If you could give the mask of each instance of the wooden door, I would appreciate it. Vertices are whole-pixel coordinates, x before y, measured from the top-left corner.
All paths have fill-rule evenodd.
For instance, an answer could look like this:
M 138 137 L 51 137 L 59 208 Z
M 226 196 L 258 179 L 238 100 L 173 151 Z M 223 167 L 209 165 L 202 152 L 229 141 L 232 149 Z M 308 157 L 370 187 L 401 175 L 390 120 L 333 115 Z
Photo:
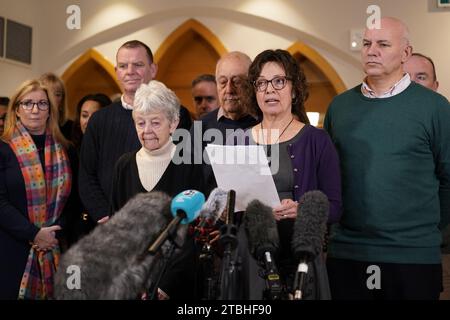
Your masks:
M 174 31 L 164 42 L 155 54 L 155 61 L 158 65 L 158 71 L 156 79 L 164 83 L 175 92 L 180 99 L 182 104 L 189 109 L 192 115 L 196 114 L 192 99 L 191 92 L 191 86 L 192 80 L 201 74 L 209 73 L 214 75 L 216 63 L 221 56 L 227 51 L 214 34 L 196 20 L 190 19 Z
M 98 93 L 103 93 L 111 97 L 116 94 L 121 92 L 120 86 L 116 79 L 114 68 L 112 64 L 101 56 L 98 52 L 93 49 L 90 49 L 72 63 L 62 76 L 66 89 L 68 109 L 68 114 L 69 118 L 74 119 L 76 115 L 76 107 L 81 98 L 87 94 Z

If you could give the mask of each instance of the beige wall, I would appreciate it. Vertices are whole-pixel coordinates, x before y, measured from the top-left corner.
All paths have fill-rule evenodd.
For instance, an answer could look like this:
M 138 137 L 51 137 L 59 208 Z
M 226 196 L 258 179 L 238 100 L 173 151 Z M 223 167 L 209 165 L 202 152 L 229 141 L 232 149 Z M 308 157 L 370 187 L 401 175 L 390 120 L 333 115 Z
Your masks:
M 33 3 L 30 11 L 30 1 L 10 1 L 0 0 L 0 16 L 31 26 L 33 28 L 32 39 L 32 66 L 7 60 L 0 58 L 0 96 L 7 96 L 11 95 L 16 87 L 25 80 L 35 77 L 40 74 L 40 69 L 41 63 L 39 57 L 39 52 L 43 50 L 41 38 L 42 34 L 42 18 L 40 20 L 41 8 Z
M 359 54 L 349 50 L 349 29 L 354 28 L 363 28 L 367 18 L 366 9 L 369 4 L 379 4 L 383 15 L 399 17 L 409 25 L 414 49 L 433 57 L 437 66 L 441 93 L 450 98 L 450 60 L 448 56 L 450 45 L 448 34 L 437 30 L 450 30 L 450 10 L 437 11 L 434 0 L 341 0 L 337 1 L 297 0 L 230 0 L 226 1 L 174 0 L 146 0 L 126 1 L 98 0 L 0 0 L 0 11 L 2 16 L 20 21 L 33 27 L 33 65 L 29 67 L 0 60 L 0 95 L 9 95 L 20 82 L 43 72 L 51 70 L 61 74 L 74 59 L 89 48 L 94 47 L 110 60 L 114 61 L 115 51 L 121 43 L 132 38 L 143 40 L 155 51 L 172 31 L 189 18 L 195 18 L 209 28 L 223 43 L 228 50 L 241 50 L 253 57 L 266 48 L 286 48 L 295 41 L 303 41 L 318 51 L 331 63 L 348 87 L 358 84 L 362 76 L 359 64 Z M 82 21 L 81 30 L 67 30 L 66 25 L 66 6 L 76 3 L 81 7 Z

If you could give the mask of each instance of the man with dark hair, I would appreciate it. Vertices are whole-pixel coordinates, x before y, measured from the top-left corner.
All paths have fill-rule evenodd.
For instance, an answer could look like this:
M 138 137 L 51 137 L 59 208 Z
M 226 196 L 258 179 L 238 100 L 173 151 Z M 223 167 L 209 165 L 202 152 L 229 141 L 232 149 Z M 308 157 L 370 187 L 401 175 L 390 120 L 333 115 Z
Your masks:
M 82 143 L 80 157 L 80 170 L 79 174 L 80 196 L 85 207 L 91 218 L 100 223 L 106 221 L 111 212 L 111 202 L 112 178 L 115 162 L 125 153 L 141 148 L 132 117 L 132 113 L 135 94 L 142 83 L 148 84 L 156 75 L 158 69 L 153 60 L 153 54 L 148 46 L 137 40 L 125 42 L 118 50 L 116 56 L 116 64 L 115 71 L 123 90 L 123 94 L 120 100 L 96 112 L 89 121 Z M 189 113 L 185 107 L 184 111 L 180 111 L 180 123 L 178 127 L 189 129 L 191 122 Z
M 403 67 L 405 72 L 409 73 L 411 80 L 424 86 L 434 91 L 437 91 L 439 85 L 436 74 L 435 67 L 433 60 L 429 57 L 419 53 L 413 53 L 410 59 L 404 63 Z
M 5 117 L 6 117 L 7 108 L 9 103 L 9 98 L 7 97 L 0 97 L 0 136 L 3 134 Z
M 154 60 L 152 51 L 151 50 L 146 44 L 138 40 L 131 40 L 122 44 L 119 48 L 116 54 L 116 61 L 118 61 L 118 56 L 121 49 L 124 48 L 130 49 L 135 48 L 141 47 L 142 48 L 145 50 L 148 61 L 151 64 L 153 64 L 153 60 Z
M 404 72 L 403 65 L 410 57 L 412 49 L 409 43 L 408 30 L 404 23 L 397 19 L 385 17 L 381 19 L 380 28 L 365 30 L 361 55 L 364 71 L 367 76 L 361 84 L 335 97 L 328 109 L 324 124 L 336 146 L 341 164 L 343 199 L 343 213 L 340 222 L 332 228 L 328 252 L 327 265 L 333 299 L 391 299 L 438 300 L 442 285 L 442 271 L 440 245 L 442 239 L 440 230 L 448 224 L 450 217 L 450 122 L 450 104 L 445 97 L 411 81 L 409 74 Z
M 218 99 L 216 83 L 215 76 L 210 74 L 202 74 L 194 79 L 192 82 L 191 90 L 195 108 L 197 115 L 197 119 L 218 108 Z

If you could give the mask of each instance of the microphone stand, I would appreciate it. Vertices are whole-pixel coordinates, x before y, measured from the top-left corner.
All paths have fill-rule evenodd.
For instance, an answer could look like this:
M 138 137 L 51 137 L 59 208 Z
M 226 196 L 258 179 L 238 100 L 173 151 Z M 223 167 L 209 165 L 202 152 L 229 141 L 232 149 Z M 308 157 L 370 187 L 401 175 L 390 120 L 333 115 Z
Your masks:
M 172 257 L 177 247 L 180 248 L 180 245 L 177 244 L 175 240 L 176 236 L 176 227 L 169 232 L 168 240 L 170 241 L 170 245 L 168 249 L 167 256 L 161 251 L 162 260 L 160 260 L 160 264 L 156 278 L 156 281 L 152 285 L 150 292 L 149 299 L 152 300 L 157 300 L 157 291 L 161 280 L 167 268 L 168 263 Z M 159 252 L 151 252 L 149 253 L 156 256 Z
M 237 250 L 235 250 L 238 244 L 237 233 L 238 228 L 234 223 L 234 214 L 235 194 L 235 190 L 230 190 L 228 195 L 227 204 L 227 223 L 220 228 L 220 236 L 219 241 L 224 245 L 224 252 L 221 269 L 221 285 L 220 300 L 232 300 L 236 299 L 237 267 Z
M 209 234 L 210 230 L 206 231 L 201 228 L 194 232 L 194 238 L 195 246 L 200 248 L 198 257 L 199 269 L 196 276 L 196 293 L 200 295 L 200 300 L 215 300 L 217 296 L 217 280 L 215 264 L 215 252 L 210 243 L 209 244 L 210 238 Z
M 235 250 L 238 241 L 237 238 L 237 227 L 233 224 L 227 224 L 222 226 L 220 230 L 221 234 L 219 241 L 224 244 L 224 253 L 222 262 L 221 273 L 221 300 L 232 300 L 236 299 L 235 294 L 236 290 L 235 286 L 236 270 L 237 272 L 236 263 L 236 258 L 237 250 Z M 232 255 L 234 250 L 234 258 Z
M 203 282 L 202 291 L 202 300 L 216 300 L 216 283 L 214 268 L 214 253 L 211 247 L 207 242 L 202 247 L 199 259 L 204 278 Z
M 292 295 L 294 300 L 304 300 L 304 288 L 309 268 L 308 263 L 314 260 L 314 254 L 305 251 L 300 254 L 302 258 L 300 260 L 295 274 L 293 286 L 293 291 Z
M 173 242 L 170 246 L 168 255 L 167 256 L 163 255 L 161 260 L 160 263 L 161 265 L 157 275 L 156 281 L 152 284 L 152 288 L 150 291 L 149 299 L 152 300 L 157 300 L 157 292 L 159 285 L 160 282 L 167 268 L 168 263 L 173 254 L 175 250 L 175 246 Z
M 270 251 L 266 251 L 264 254 L 266 258 L 264 260 L 266 261 L 262 263 L 263 270 L 260 269 L 261 272 L 265 281 L 265 289 L 263 293 L 263 300 L 280 300 L 282 297 L 282 287 L 280 277 L 275 267 Z

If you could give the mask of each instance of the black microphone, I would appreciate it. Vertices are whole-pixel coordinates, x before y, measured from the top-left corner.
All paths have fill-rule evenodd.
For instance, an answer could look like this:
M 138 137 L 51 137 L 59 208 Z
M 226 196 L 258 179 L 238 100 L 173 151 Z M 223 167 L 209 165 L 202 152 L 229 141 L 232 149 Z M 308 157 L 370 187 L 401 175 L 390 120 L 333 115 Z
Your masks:
M 220 235 L 219 242 L 224 245 L 230 245 L 230 250 L 236 248 L 238 240 L 237 239 L 237 227 L 235 223 L 235 212 L 234 214 L 235 204 L 236 192 L 233 190 L 229 190 L 228 193 L 227 202 L 225 210 L 226 218 L 226 222 L 220 229 Z
M 220 227 L 220 234 L 219 243 L 224 246 L 223 254 L 220 278 L 220 300 L 234 300 L 238 294 L 237 286 L 238 280 L 238 267 L 240 264 L 240 260 L 237 254 L 237 250 L 238 240 L 237 235 L 238 229 L 235 223 L 235 212 L 234 214 L 236 192 L 232 189 L 228 193 L 227 203 L 225 211 L 226 215 L 226 223 Z
M 235 224 L 235 216 L 234 212 L 235 206 L 236 193 L 235 190 L 231 190 L 233 189 L 229 190 L 227 199 L 226 208 L 226 223 L 229 224 Z
M 62 255 L 58 269 L 55 276 L 55 299 L 62 299 L 77 300 L 84 299 L 135 299 L 150 286 L 157 268 L 159 257 L 149 254 L 143 255 L 159 234 L 172 218 L 170 211 L 170 197 L 163 192 L 150 192 L 136 195 L 120 210 L 110 218 L 108 222 L 98 225 L 92 232 L 81 239 Z M 178 228 L 176 237 L 181 239 L 186 234 L 187 228 Z M 167 243 L 162 246 L 162 251 L 168 250 L 169 244 Z
M 266 283 L 265 298 L 272 300 L 280 299 L 282 291 L 281 286 L 280 277 L 277 270 L 274 258 L 279 248 L 279 237 L 276 223 L 271 208 L 257 200 L 253 200 L 247 207 L 244 216 L 245 225 L 249 244 L 249 249 L 252 255 L 264 268 L 264 276 Z
M 295 258 L 299 260 L 299 264 L 294 281 L 294 291 L 293 295 L 295 300 L 299 300 L 303 298 L 303 288 L 308 270 L 308 263 L 313 261 L 322 252 L 327 223 L 329 212 L 329 202 L 327 196 L 320 191 L 315 190 L 307 192 L 300 198 L 297 218 L 295 222 L 293 235 L 291 244 Z

